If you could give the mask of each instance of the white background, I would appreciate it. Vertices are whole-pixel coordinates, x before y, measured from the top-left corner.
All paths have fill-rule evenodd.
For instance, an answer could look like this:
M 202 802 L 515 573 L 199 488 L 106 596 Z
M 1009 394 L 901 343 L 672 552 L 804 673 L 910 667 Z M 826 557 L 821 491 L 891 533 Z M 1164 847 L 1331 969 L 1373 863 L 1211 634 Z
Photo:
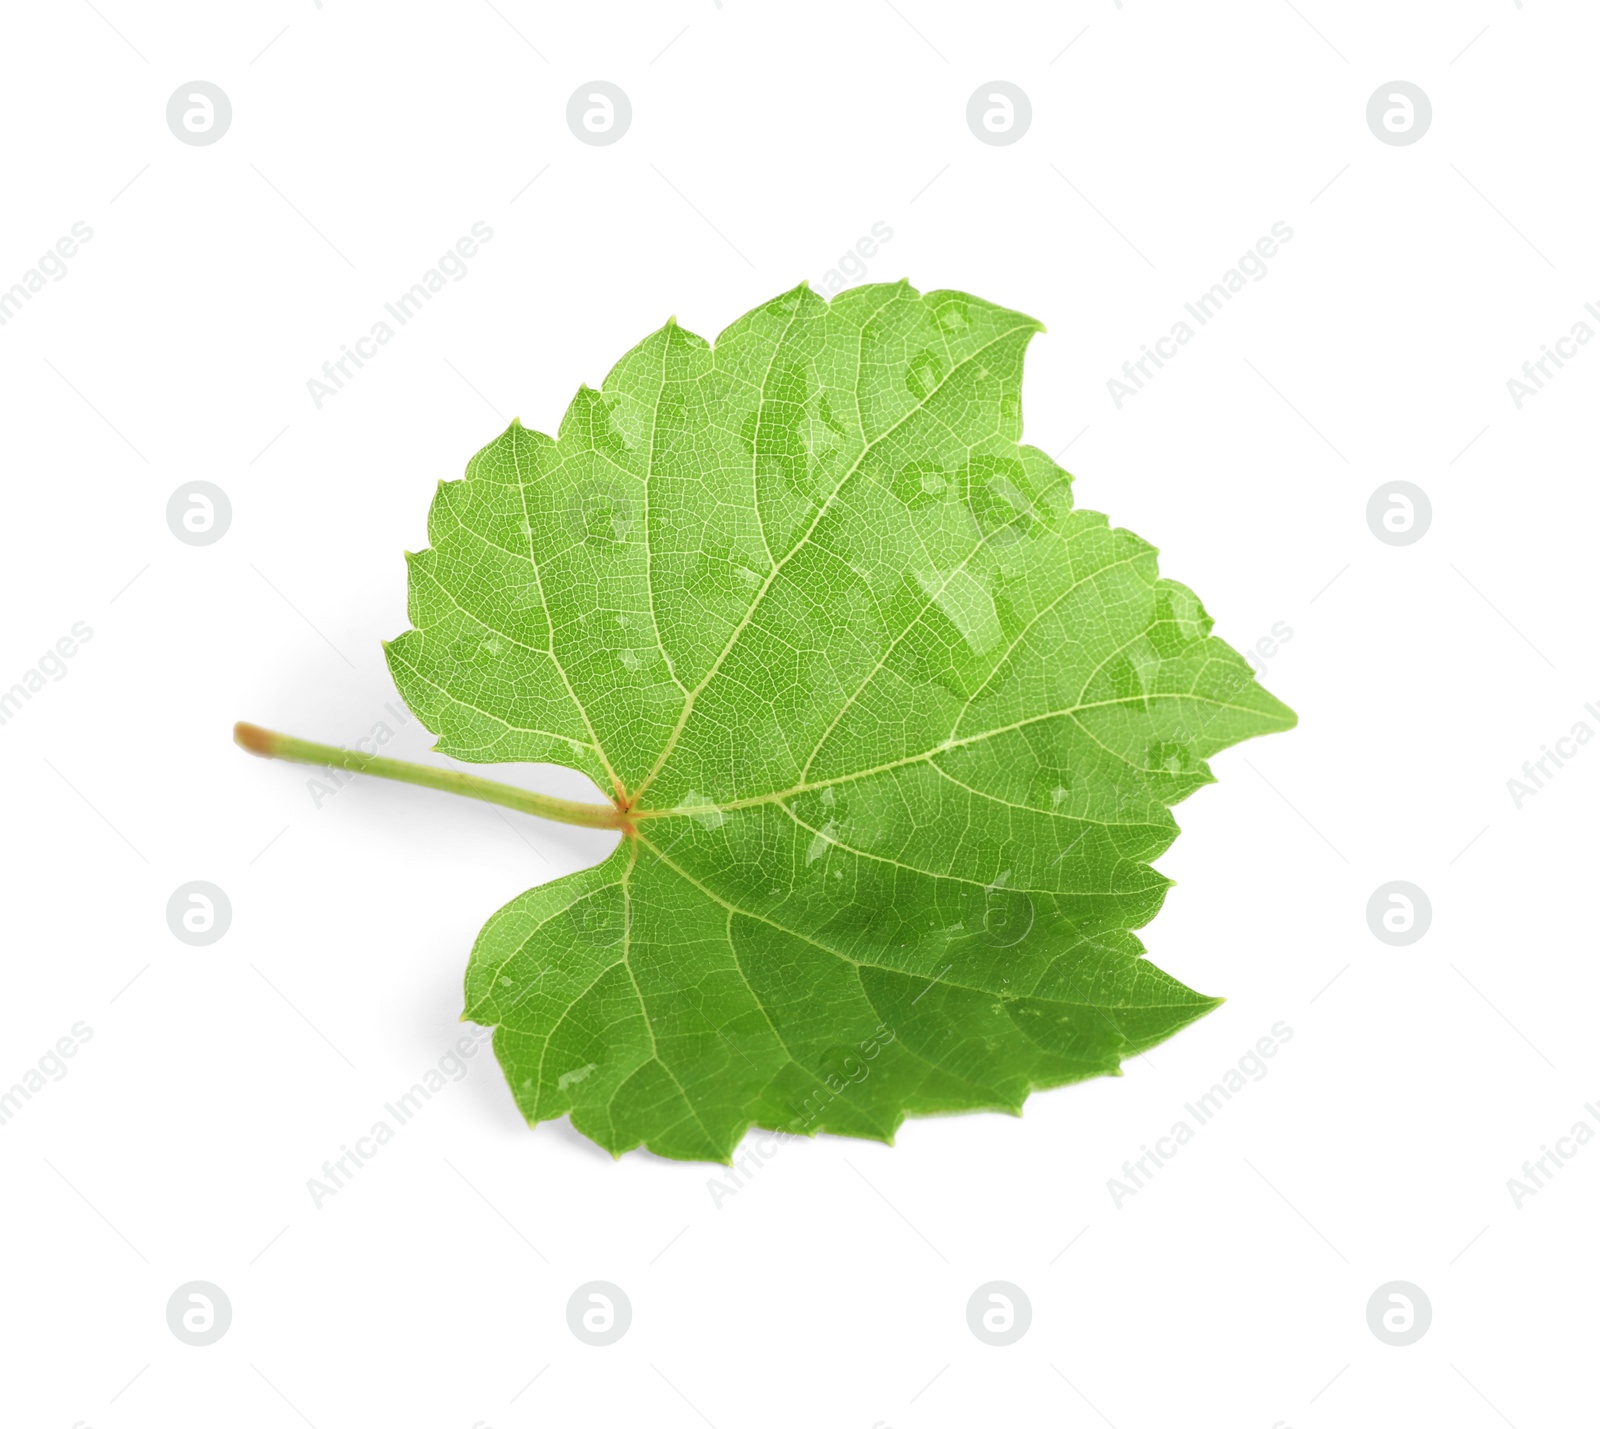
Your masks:
M 1596 350 L 1586 349 L 1518 410 L 1505 383 L 1600 301 L 1592 91 L 1600 17 L 1577 3 L 946 3 L 382 4 L 61 4 L 7 8 L 2 287 L 82 220 L 95 236 L 0 332 L 6 511 L 0 687 L 20 679 L 77 620 L 94 635 L 0 732 L 6 881 L 0 1087 L 82 1020 L 94 1037 L 0 1132 L 5 1254 L 0 1419 L 21 1426 L 662 1425 L 1547 1425 L 1593 1421 L 1596 1143 L 1517 1208 L 1506 1183 L 1600 1098 L 1590 860 L 1600 748 L 1588 746 L 1518 810 L 1505 783 L 1600 700 L 1592 631 Z M 670 314 L 706 336 L 804 276 L 816 284 L 876 221 L 894 230 L 868 276 L 973 291 L 1041 318 L 1025 384 L 1026 436 L 1075 472 L 1077 500 L 1152 539 L 1237 647 L 1290 626 L 1264 681 L 1301 714 L 1298 730 L 1221 755 L 1161 868 L 1179 882 L 1145 939 L 1156 963 L 1227 1004 L 1115 1078 L 1036 1095 L 1022 1116 L 908 1122 L 897 1144 L 786 1142 L 717 1201 L 718 1168 L 604 1154 L 560 1123 L 528 1131 L 487 1054 L 318 1210 L 305 1185 L 456 1039 L 466 953 L 487 915 L 527 886 L 598 861 L 608 838 L 405 787 L 359 780 L 316 807 L 303 768 L 252 761 L 228 742 L 236 717 L 347 745 L 391 717 L 379 642 L 406 628 L 402 550 L 422 547 L 430 494 L 511 418 L 552 431 L 570 395 Z M 305 385 L 479 219 L 495 234 L 448 289 L 319 411 Z M 1295 234 L 1248 289 L 1119 411 L 1105 383 L 1280 220 Z M 1294 1037 L 1224 1112 L 1119 1209 L 1106 1183 L 1279 1020 Z M 567 96 L 596 77 L 629 93 L 633 128 L 613 147 L 585 147 L 565 127 Z M 968 96 L 1001 77 L 1032 97 L 1033 127 L 1011 147 L 981 145 L 964 122 Z M 164 122 L 169 94 L 198 77 L 228 92 L 233 126 L 211 147 L 181 145 Z M 1380 144 L 1365 123 L 1368 96 L 1399 77 L 1431 96 L 1433 127 L 1411 147 Z M 167 897 L 195 878 L 226 889 L 234 920 L 221 942 L 195 949 L 168 932 Z M 990 1279 L 1020 1285 L 1034 1308 L 1028 1335 L 998 1350 L 968 1331 L 967 1297 Z M 1434 920 L 1419 943 L 1394 949 L 1368 931 L 1367 898 L 1393 878 L 1425 888 Z M 233 525 L 215 546 L 185 546 L 166 527 L 168 496 L 198 478 L 229 493 Z M 167 1329 L 168 1295 L 196 1278 L 222 1286 L 234 1307 L 226 1337 L 195 1349 Z M 1393 478 L 1420 484 L 1434 507 L 1424 539 L 1392 548 L 1367 529 L 1367 498 Z M 1434 1308 L 1426 1337 L 1394 1349 L 1367 1329 L 1367 1298 L 1391 1279 L 1420 1285 Z M 603 1350 L 568 1332 L 567 1296 L 596 1278 L 626 1289 L 633 1328 Z M 583 781 L 542 767 L 499 774 L 577 797 Z M 388 752 L 431 758 L 413 721 Z

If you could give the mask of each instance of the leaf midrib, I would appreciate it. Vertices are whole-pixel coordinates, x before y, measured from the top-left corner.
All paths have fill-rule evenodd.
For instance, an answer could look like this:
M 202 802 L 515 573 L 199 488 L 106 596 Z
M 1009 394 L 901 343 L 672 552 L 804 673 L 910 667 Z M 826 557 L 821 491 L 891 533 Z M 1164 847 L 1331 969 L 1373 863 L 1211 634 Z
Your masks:
M 1210 699 L 1192 692 L 1161 692 L 1082 704 L 1025 718 L 1012 724 L 957 739 L 947 739 L 935 748 L 869 768 L 850 772 L 823 780 L 798 784 L 783 790 L 720 804 L 710 802 L 664 809 L 636 808 L 630 810 L 630 817 L 637 820 L 666 817 L 703 817 L 771 803 L 889 772 L 895 769 L 929 761 L 941 754 L 998 737 L 1046 720 L 1075 716 L 1083 711 L 1132 704 L 1145 704 L 1157 700 L 1193 700 L 1242 713 L 1261 717 L 1262 711 Z M 1101 748 L 1141 774 L 1147 774 L 1121 755 L 1100 743 Z M 1085 734 L 1092 740 L 1093 734 L 1085 728 Z

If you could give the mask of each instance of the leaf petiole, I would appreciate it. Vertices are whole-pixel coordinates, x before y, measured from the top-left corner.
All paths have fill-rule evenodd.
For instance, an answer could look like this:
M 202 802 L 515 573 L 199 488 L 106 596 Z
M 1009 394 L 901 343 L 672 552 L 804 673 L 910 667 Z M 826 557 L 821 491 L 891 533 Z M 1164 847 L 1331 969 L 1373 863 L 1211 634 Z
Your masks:
M 587 827 L 622 830 L 632 828 L 627 815 L 614 805 L 585 803 L 557 798 L 452 770 L 443 770 L 295 738 L 242 721 L 234 725 L 234 740 L 242 749 L 262 757 L 334 768 L 386 778 L 474 798 L 547 819 Z

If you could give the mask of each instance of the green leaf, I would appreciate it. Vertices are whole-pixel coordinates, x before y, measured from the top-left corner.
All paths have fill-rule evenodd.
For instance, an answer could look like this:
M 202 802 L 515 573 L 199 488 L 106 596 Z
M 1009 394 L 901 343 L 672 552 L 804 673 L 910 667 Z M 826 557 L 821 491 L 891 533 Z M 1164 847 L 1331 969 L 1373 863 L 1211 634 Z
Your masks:
M 1150 866 L 1178 832 L 1169 807 L 1212 779 L 1205 759 L 1233 742 L 1294 725 L 1294 714 L 1260 687 L 1188 589 L 1158 575 L 1154 548 L 1071 503 L 1070 477 L 1039 450 L 1020 444 L 1022 358 L 1038 322 L 959 292 L 919 293 L 904 284 L 863 286 L 825 302 L 802 285 L 744 316 L 710 344 L 670 321 L 624 356 L 599 390 L 580 389 L 553 440 L 514 423 L 434 498 L 427 550 L 410 558 L 410 630 L 387 648 L 394 679 L 443 752 L 463 761 L 559 762 L 586 773 L 626 814 L 630 826 L 602 865 L 527 891 L 491 917 L 471 953 L 464 1017 L 496 1028 L 494 1048 L 529 1123 L 563 1116 L 613 1154 L 642 1145 L 667 1157 L 726 1160 L 749 1126 L 889 1139 L 906 1115 L 1020 1107 L 1029 1091 L 1108 1073 L 1217 1005 L 1149 964 L 1133 931 L 1156 915 L 1169 882 Z

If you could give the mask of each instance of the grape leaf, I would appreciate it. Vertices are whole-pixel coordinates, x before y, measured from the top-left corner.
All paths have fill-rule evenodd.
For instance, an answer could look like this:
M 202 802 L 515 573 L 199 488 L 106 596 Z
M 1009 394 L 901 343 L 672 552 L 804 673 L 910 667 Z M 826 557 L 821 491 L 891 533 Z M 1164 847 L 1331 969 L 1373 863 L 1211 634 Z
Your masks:
M 1072 503 L 1068 473 L 1020 439 L 1023 354 L 1038 322 L 957 291 L 920 293 L 905 284 L 861 286 L 826 302 L 803 285 L 746 314 L 710 344 L 671 321 L 622 357 L 599 390 L 580 388 L 554 440 L 513 423 L 435 495 L 426 550 L 408 557 L 410 629 L 386 648 L 397 686 L 444 753 L 464 761 L 556 762 L 586 773 L 627 816 L 619 846 L 597 867 L 530 889 L 493 915 L 471 951 L 464 1018 L 488 1026 L 512 1092 L 530 1124 L 560 1116 L 614 1154 L 642 1145 L 666 1157 L 725 1161 L 749 1127 L 890 1139 L 906 1115 L 1020 1107 L 1029 1091 L 1108 1073 L 1217 1005 L 1148 963 L 1133 931 L 1155 916 L 1170 882 L 1150 866 L 1178 832 L 1169 807 L 1211 780 L 1208 755 L 1296 720 L 1222 640 L 1193 592 L 1158 575 L 1154 548 Z

